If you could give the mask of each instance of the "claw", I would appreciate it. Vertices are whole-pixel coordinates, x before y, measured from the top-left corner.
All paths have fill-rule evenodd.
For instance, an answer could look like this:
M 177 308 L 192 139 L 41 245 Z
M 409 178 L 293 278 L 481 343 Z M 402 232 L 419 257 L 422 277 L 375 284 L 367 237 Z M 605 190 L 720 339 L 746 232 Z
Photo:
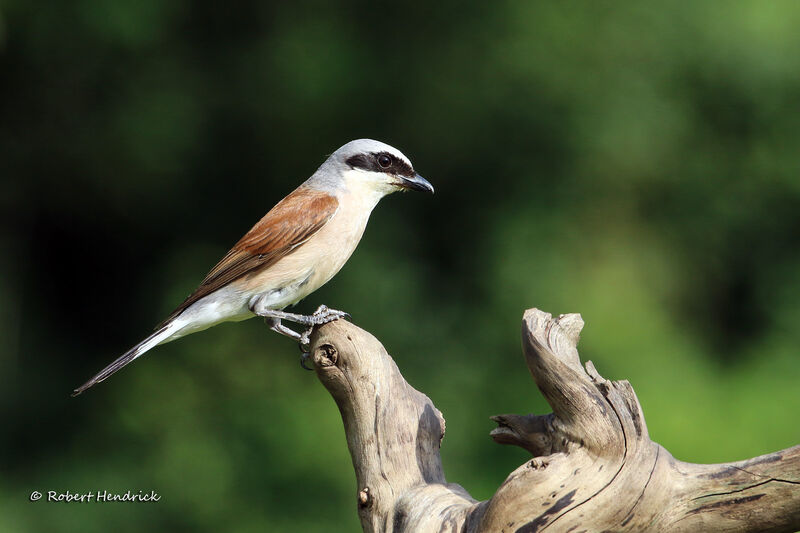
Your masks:
M 310 335 L 313 330 L 313 326 L 305 330 L 300 336 L 298 340 L 300 350 L 306 355 L 310 350 Z
M 300 366 L 304 369 L 310 371 L 314 371 L 314 368 L 311 368 L 305 365 L 306 361 L 310 358 L 310 353 L 306 352 L 304 352 L 301 357 L 300 360 Z

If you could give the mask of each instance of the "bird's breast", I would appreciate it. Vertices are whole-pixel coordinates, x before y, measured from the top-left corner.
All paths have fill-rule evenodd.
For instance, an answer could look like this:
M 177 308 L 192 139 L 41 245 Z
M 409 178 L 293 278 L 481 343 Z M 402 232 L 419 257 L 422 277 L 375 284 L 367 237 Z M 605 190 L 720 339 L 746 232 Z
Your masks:
M 262 294 L 268 298 L 269 306 L 273 308 L 281 308 L 298 302 L 330 280 L 343 266 L 356 248 L 364 232 L 371 211 L 374 206 L 356 201 L 350 201 L 346 198 L 340 198 L 339 208 L 334 216 L 317 232 L 287 255 L 269 267 L 242 278 L 242 288 L 252 294 Z

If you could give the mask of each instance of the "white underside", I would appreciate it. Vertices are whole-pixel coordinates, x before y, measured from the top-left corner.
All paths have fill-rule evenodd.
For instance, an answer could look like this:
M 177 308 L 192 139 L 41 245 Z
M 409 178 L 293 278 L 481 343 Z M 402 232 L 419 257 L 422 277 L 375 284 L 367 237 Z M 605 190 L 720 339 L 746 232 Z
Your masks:
M 170 324 L 171 334 L 158 343 L 162 344 L 174 340 L 189 334 L 204 330 L 220 323 L 228 321 L 240 321 L 255 316 L 249 309 L 247 305 L 250 299 L 248 295 L 235 290 L 230 287 L 224 287 L 199 300 L 189 307 Z
M 188 308 L 176 318 L 170 326 L 171 334 L 158 343 L 161 344 L 207 329 L 223 322 L 234 321 L 241 321 L 256 316 L 251 310 L 251 306 L 258 300 L 262 300 L 261 305 L 269 309 L 281 309 L 296 303 L 308 293 L 296 285 L 308 276 L 302 276 L 297 283 L 290 283 L 285 287 L 278 289 L 265 288 L 261 290 L 252 291 L 238 289 L 230 285 L 222 288 L 202 298 Z

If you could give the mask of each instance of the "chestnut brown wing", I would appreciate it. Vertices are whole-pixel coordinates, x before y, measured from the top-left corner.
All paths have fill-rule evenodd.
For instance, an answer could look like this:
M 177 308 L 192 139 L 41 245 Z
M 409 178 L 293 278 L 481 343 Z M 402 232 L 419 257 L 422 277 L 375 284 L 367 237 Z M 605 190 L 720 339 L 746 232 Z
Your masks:
M 299 247 L 326 224 L 335 213 L 338 207 L 338 200 L 333 196 L 301 185 L 282 200 L 236 243 L 233 247 L 211 270 L 196 290 L 179 306 L 172 313 L 159 327 L 174 319 L 195 302 L 237 279 L 251 272 L 267 268 Z

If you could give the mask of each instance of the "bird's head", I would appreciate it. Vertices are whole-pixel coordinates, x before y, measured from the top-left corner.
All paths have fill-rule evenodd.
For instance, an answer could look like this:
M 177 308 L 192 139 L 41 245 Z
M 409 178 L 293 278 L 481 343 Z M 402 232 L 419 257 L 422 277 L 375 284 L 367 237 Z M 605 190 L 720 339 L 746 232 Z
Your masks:
M 384 143 L 369 139 L 360 139 L 349 142 L 334 152 L 319 170 L 328 173 L 335 173 L 340 182 L 336 185 L 349 189 L 356 188 L 365 191 L 369 191 L 381 196 L 397 191 L 415 190 L 433 193 L 434 189 L 432 185 L 415 171 L 409 159 L 397 149 Z

